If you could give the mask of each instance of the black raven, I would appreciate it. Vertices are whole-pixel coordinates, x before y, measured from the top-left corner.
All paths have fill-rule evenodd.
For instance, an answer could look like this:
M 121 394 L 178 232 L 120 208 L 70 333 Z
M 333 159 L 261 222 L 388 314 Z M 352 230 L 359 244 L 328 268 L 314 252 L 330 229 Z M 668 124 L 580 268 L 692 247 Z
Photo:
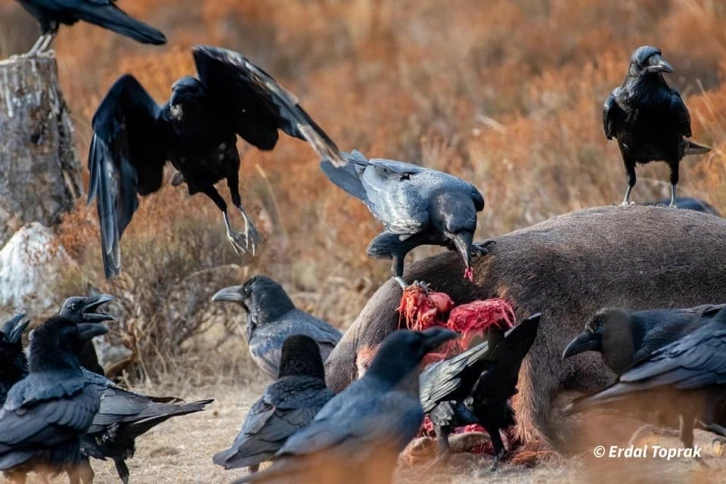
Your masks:
M 271 150 L 276 146 L 280 130 L 291 136 L 308 141 L 320 157 L 338 165 L 344 163 L 334 143 L 300 106 L 296 98 L 277 84 L 273 78 L 238 53 L 210 46 L 197 46 L 192 49 L 199 77 L 183 77 L 172 84 L 170 101 L 160 107 L 132 75 L 123 75 L 113 85 L 101 103 L 92 121 L 94 133 L 89 156 L 90 183 L 89 200 L 97 198 L 105 272 L 108 278 L 120 273 L 119 241 L 138 205 L 137 195 L 146 195 L 161 189 L 164 164 L 168 161 L 181 173 L 190 194 L 205 193 L 222 211 L 228 238 L 237 252 L 254 252 L 260 236 L 242 206 L 238 185 L 240 158 L 236 147 L 237 135 L 261 150 Z M 231 229 L 226 203 L 214 186 L 224 178 L 227 182 L 234 206 L 241 212 L 246 226 L 244 237 Z
M 205 400 L 187 403 L 183 400 L 172 397 L 155 397 L 138 394 L 122 388 L 104 377 L 84 369 L 83 374 L 87 385 L 92 386 L 101 396 L 100 406 L 86 434 L 81 441 L 81 449 L 84 455 L 103 460 L 109 458 L 113 460 L 119 476 L 124 484 L 129 483 L 129 470 L 125 460 L 132 457 L 135 452 L 135 439 L 160 424 L 171 418 L 201 411 L 214 400 Z
M 92 482 L 93 472 L 80 450 L 80 439 L 87 432 L 100 405 L 100 394 L 85 378 L 76 355 L 84 341 L 107 331 L 102 325 L 91 323 L 78 324 L 61 317 L 53 317 L 34 331 L 29 346 L 29 374 L 11 388 L 0 414 L 0 468 L 12 482 L 25 482 L 25 475 L 31 471 L 54 475 L 67 471 L 71 484 Z
M 675 201 L 678 208 L 696 211 L 721 217 L 720 214 L 715 208 L 705 201 L 692 197 L 677 197 Z M 665 205 L 670 203 L 670 199 L 666 199 L 653 203 L 648 203 L 645 205 Z
M 476 187 L 454 176 L 413 164 L 383 159 L 366 159 L 362 153 L 354 150 L 351 154 L 344 154 L 348 161 L 345 166 L 337 167 L 325 159 L 321 163 L 321 169 L 333 183 L 351 195 L 363 201 L 369 209 L 384 225 L 385 231 L 372 240 L 367 249 L 368 255 L 377 258 L 393 259 L 392 275 L 403 288 L 407 285 L 402 277 L 405 256 L 408 252 L 421 245 L 440 245 L 459 252 L 465 264 L 465 276 L 471 280 L 471 256 L 484 254 L 491 241 L 478 245 L 473 244 L 473 238 L 477 223 L 477 212 L 484 210 L 484 198 Z
M 686 448 L 693 448 L 693 427 L 697 424 L 719 435 L 726 436 L 726 428 L 714 422 L 714 415 L 726 399 L 726 312 L 721 312 L 718 317 L 691 333 L 639 360 L 618 377 L 616 382 L 596 394 L 575 399 L 568 412 L 580 412 L 589 408 L 633 408 L 654 414 L 665 415 L 668 422 L 673 422 L 677 417 L 680 422 L 680 440 Z
M 332 398 L 318 413 L 309 425 L 292 435 L 275 455 L 273 465 L 268 469 L 247 476 L 235 482 L 357 482 L 385 483 L 391 481 L 398 455 L 413 438 L 419 429 L 424 416 L 419 397 L 417 367 L 427 352 L 458 336 L 454 332 L 437 327 L 421 332 L 402 330 L 391 333 L 381 344 L 368 370 L 363 377 Z
M 229 287 L 221 290 L 213 296 L 212 301 L 232 301 L 241 304 L 247 313 L 247 322 L 246 335 L 251 355 L 259 367 L 273 379 L 277 378 L 279 371 L 281 349 L 285 340 L 291 335 L 300 334 L 310 337 L 318 343 L 323 360 L 325 360 L 343 335 L 340 331 L 323 321 L 297 309 L 281 285 L 268 277 L 257 275 L 246 281 L 243 285 Z
M 317 343 L 311 338 L 301 335 L 293 335 L 286 339 L 282 347 L 279 376 L 277 380 L 266 388 L 261 398 L 257 400 L 250 410 L 239 433 L 230 449 L 217 453 L 213 458 L 214 463 L 229 469 L 248 466 L 251 472 L 256 472 L 260 463 L 267 461 L 281 448 L 289 436 L 308 425 L 321 408 L 335 395 L 326 387 L 323 363 Z
M 116 6 L 116 0 L 16 0 L 40 23 L 41 35 L 30 51 L 25 55 L 36 55 L 48 50 L 58 31 L 60 24 L 72 25 L 81 20 L 107 29 L 146 44 L 162 45 L 166 43 L 166 38 L 162 32 L 132 18 Z
M 5 402 L 8 392 L 13 385 L 22 379 L 27 375 L 27 359 L 22 346 L 22 335 L 30 322 L 25 316 L 25 314 L 18 314 L 4 324 L 0 330 L 0 406 Z
M 673 67 L 662 58 L 660 49 L 650 46 L 642 46 L 635 50 L 631 57 L 629 69 L 622 86 L 615 88 L 604 104 L 603 113 L 603 122 L 605 134 L 608 139 L 616 138 L 618 143 L 626 170 L 628 187 L 622 205 L 631 205 L 630 198 L 631 191 L 636 182 L 636 163 L 646 164 L 652 161 L 665 161 L 670 167 L 671 198 L 669 206 L 676 207 L 676 188 L 679 178 L 679 162 L 685 155 L 708 153 L 710 148 L 699 145 L 687 139 L 692 136 L 690 114 L 678 92 L 668 86 L 662 74 L 675 72 Z
M 67 298 L 62 305 L 59 315 L 77 323 L 82 322 L 99 322 L 112 321 L 114 317 L 108 314 L 95 312 L 98 307 L 104 304 L 116 300 L 113 296 L 105 294 L 94 295 L 96 296 L 81 297 L 79 296 Z M 79 355 L 79 359 L 81 366 L 93 372 L 101 375 L 105 375 L 103 368 L 99 363 L 98 358 L 93 342 L 89 340 L 85 342 Z
M 602 308 L 586 323 L 584 331 L 567 345 L 563 353 L 563 358 L 568 358 L 586 351 L 596 351 L 601 353 L 604 363 L 617 374 L 621 374 L 636 361 L 647 357 L 660 348 L 675 341 L 712 321 L 717 313 L 726 307 L 726 303 L 719 305 L 706 305 L 685 309 L 667 309 L 636 311 L 631 312 L 620 308 Z

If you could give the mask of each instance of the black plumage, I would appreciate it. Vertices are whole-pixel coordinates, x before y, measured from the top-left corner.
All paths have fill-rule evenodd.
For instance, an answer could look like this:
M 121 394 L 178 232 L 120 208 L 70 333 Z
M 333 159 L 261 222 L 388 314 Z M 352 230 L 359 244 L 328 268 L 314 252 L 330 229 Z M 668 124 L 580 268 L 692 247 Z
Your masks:
M 473 244 L 473 238 L 477 223 L 477 213 L 484 209 L 484 198 L 476 187 L 454 176 L 413 164 L 381 159 L 366 159 L 362 153 L 353 150 L 352 154 L 344 154 L 349 163 L 339 168 L 325 160 L 321 162 L 321 169 L 333 183 L 351 195 L 363 201 L 372 213 L 383 223 L 385 230 L 370 243 L 367 249 L 368 255 L 377 258 L 393 259 L 392 274 L 402 287 L 406 286 L 403 276 L 404 259 L 408 252 L 422 245 L 440 245 L 459 252 L 465 265 L 465 276 L 471 280 L 471 256 L 484 254 L 491 241 L 478 245 Z
M 679 180 L 679 163 L 685 155 L 707 153 L 711 149 L 687 140 L 692 136 L 690 115 L 679 93 L 666 84 L 663 73 L 674 73 L 672 66 L 663 59 L 660 50 L 651 46 L 642 46 L 635 50 L 631 57 L 629 69 L 622 86 L 614 89 L 604 104 L 603 113 L 603 122 L 605 134 L 608 139 L 616 138 L 626 170 L 628 187 L 623 201 L 623 205 L 629 205 L 631 191 L 636 182 L 635 168 L 637 163 L 644 164 L 654 161 L 664 161 L 669 165 L 670 171 L 671 195 L 670 206 L 676 206 L 676 187 Z
M 317 342 L 324 362 L 342 336 L 341 332 L 329 324 L 296 308 L 294 304 L 281 285 L 266 276 L 258 275 L 246 281 L 243 285 L 228 287 L 217 292 L 213 297 L 212 301 L 231 301 L 240 304 L 247 313 L 246 335 L 250 352 L 257 365 L 274 380 L 278 377 L 282 346 L 288 337 L 297 334 L 308 336 Z
M 590 408 L 637 409 L 638 413 L 649 413 L 668 422 L 680 420 L 680 440 L 686 448 L 693 448 L 693 429 L 696 423 L 713 432 L 726 436 L 726 428 L 714 423 L 714 416 L 726 399 L 726 312 L 722 311 L 710 322 L 674 342 L 664 346 L 639 360 L 618 377 L 617 381 L 603 390 L 593 395 L 576 399 L 570 407 L 569 412 L 580 412 Z
M 119 386 L 102 376 L 84 369 L 83 373 L 86 383 L 101 395 L 100 406 L 90 426 L 81 441 L 81 449 L 84 455 L 102 460 L 113 459 L 118 475 L 125 484 L 129 483 L 129 470 L 125 461 L 135 454 L 135 439 L 162 423 L 171 418 L 201 411 L 214 400 L 204 400 L 188 403 L 175 397 L 153 397 L 132 392 Z
M 277 453 L 270 468 L 243 478 L 235 482 L 284 482 L 305 483 L 310 482 L 383 483 L 391 481 L 398 455 L 413 438 L 421 425 L 424 415 L 419 398 L 417 366 L 426 354 L 443 343 L 456 337 L 456 333 L 440 328 L 432 328 L 422 332 L 402 330 L 391 333 L 382 343 L 365 375 L 332 398 L 318 413 L 309 425 L 291 436 Z
M 84 21 L 115 32 L 145 44 L 161 45 L 166 43 L 166 39 L 163 33 L 158 30 L 132 18 L 116 6 L 116 0 L 16 0 L 40 23 L 41 35 L 27 55 L 36 55 L 47 51 L 55 37 L 61 24 L 72 25 L 79 21 Z
M 647 357 L 660 348 L 677 340 L 712 321 L 726 304 L 704 305 L 686 309 L 666 309 L 635 311 L 629 311 L 618 308 L 605 308 L 600 310 L 586 323 L 584 331 L 569 343 L 563 353 L 563 358 L 568 358 L 586 351 L 596 351 L 601 353 L 604 363 L 617 374 L 621 374 L 636 361 Z
M 116 300 L 113 296 L 105 294 L 93 295 L 95 296 L 81 297 L 79 296 L 67 298 L 64 302 L 59 312 L 59 315 L 77 323 L 84 322 L 89 323 L 111 321 L 114 317 L 105 313 L 94 312 L 98 307 L 104 304 Z M 85 342 L 78 356 L 81 366 L 92 372 L 96 373 L 100 375 L 105 375 L 103 368 L 100 364 L 93 342 L 90 340 Z
M 34 471 L 46 474 L 68 473 L 71 484 L 92 482 L 93 472 L 80 450 L 80 439 L 87 432 L 100 405 L 100 397 L 95 388 L 86 381 L 76 355 L 84 341 L 107 330 L 103 326 L 90 323 L 76 324 L 62 317 L 54 317 L 35 330 L 30 342 L 28 375 L 11 388 L 0 414 L 0 467 L 11 480 L 24 483 L 26 472 Z
M 9 390 L 16 383 L 22 379 L 27 375 L 27 359 L 22 347 L 22 335 L 30 322 L 25 316 L 25 314 L 18 314 L 4 324 L 0 330 L 0 405 L 4 404 Z
M 286 339 L 282 347 L 279 376 L 277 380 L 266 388 L 262 396 L 251 408 L 238 435 L 231 448 L 216 454 L 213 458 L 214 463 L 229 469 L 248 466 L 252 472 L 256 472 L 260 463 L 267 461 L 282 447 L 288 437 L 309 424 L 317 413 L 333 396 L 333 392 L 326 387 L 323 363 L 317 343 L 311 338 L 301 335 L 293 335 Z
M 187 185 L 190 194 L 203 193 L 213 200 L 223 214 L 227 235 L 236 251 L 254 253 L 260 236 L 242 206 L 238 187 L 240 160 L 236 145 L 238 135 L 259 149 L 270 150 L 276 145 L 280 130 L 291 136 L 306 140 L 321 157 L 337 164 L 344 163 L 334 143 L 300 106 L 296 98 L 277 84 L 273 78 L 238 53 L 216 47 L 197 46 L 192 49 L 199 77 L 183 77 L 174 83 L 170 100 L 162 106 L 158 105 L 132 75 L 123 75 L 113 85 L 100 105 L 92 121 L 94 133 L 89 156 L 90 183 L 89 200 L 97 198 L 105 272 L 107 277 L 118 275 L 121 267 L 119 242 L 138 205 L 137 195 L 147 195 L 161 189 L 164 163 L 170 161 Z M 244 235 L 232 230 L 227 213 L 227 204 L 214 186 L 221 180 L 226 180 L 234 205 L 242 214 L 246 227 Z

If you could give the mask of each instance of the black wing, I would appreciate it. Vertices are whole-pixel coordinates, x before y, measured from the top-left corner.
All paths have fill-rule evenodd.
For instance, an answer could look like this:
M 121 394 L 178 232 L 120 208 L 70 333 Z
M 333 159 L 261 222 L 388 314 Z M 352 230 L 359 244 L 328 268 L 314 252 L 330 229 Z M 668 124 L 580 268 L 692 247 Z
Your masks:
M 672 90 L 671 97 L 671 104 L 670 108 L 679 128 L 679 133 L 686 138 L 690 138 L 692 135 L 690 114 L 681 97 L 678 91 Z
M 603 107 L 603 127 L 607 139 L 611 139 L 616 135 L 616 131 L 615 127 L 617 112 L 621 110 L 616 101 L 616 89 L 608 97 Z
M 121 266 L 119 244 L 120 239 L 138 206 L 137 194 L 145 195 L 161 188 L 164 164 L 167 158 L 167 134 L 160 116 L 161 109 L 133 76 L 125 75 L 117 80 L 106 95 L 95 114 L 92 123 L 94 133 L 89 155 L 90 186 L 89 191 L 89 202 L 96 197 L 100 227 L 105 275 L 110 278 L 119 274 Z
M 237 133 L 248 142 L 263 150 L 273 149 L 278 139 L 278 128 L 291 136 L 307 141 L 322 160 L 329 160 L 337 166 L 345 165 L 345 161 L 334 142 L 312 119 L 299 104 L 295 96 L 283 88 L 268 74 L 237 52 L 209 46 L 198 45 L 192 49 L 199 77 L 214 98 L 219 99 L 219 106 L 228 113 Z

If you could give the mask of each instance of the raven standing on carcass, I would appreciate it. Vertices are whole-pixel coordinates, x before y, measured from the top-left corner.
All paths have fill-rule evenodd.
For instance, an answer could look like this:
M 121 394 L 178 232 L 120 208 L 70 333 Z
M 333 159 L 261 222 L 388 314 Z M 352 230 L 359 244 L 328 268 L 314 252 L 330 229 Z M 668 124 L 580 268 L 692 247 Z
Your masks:
M 249 251 L 254 255 L 260 236 L 242 206 L 239 190 L 240 157 L 236 147 L 237 135 L 262 150 L 272 150 L 278 141 L 278 129 L 291 136 L 308 141 L 320 157 L 337 165 L 345 164 L 333 142 L 299 105 L 297 99 L 283 88 L 270 76 L 236 52 L 209 46 L 197 46 L 192 49 L 199 77 L 184 77 L 173 83 L 170 101 L 160 107 L 133 76 L 127 74 L 119 78 L 110 89 L 95 114 L 92 122 L 94 133 L 89 155 L 90 184 L 89 199 L 97 198 L 105 273 L 107 278 L 118 275 L 121 268 L 119 242 L 138 205 L 137 195 L 147 195 L 161 189 L 164 164 L 169 160 L 186 182 L 190 194 L 203 193 L 213 200 L 222 213 L 228 238 L 238 253 Z M 214 185 L 223 178 L 227 182 L 234 206 L 240 211 L 245 221 L 245 234 L 233 231 L 228 217 L 227 204 Z
M 115 32 L 145 44 L 162 45 L 166 43 L 166 38 L 162 32 L 132 18 L 116 6 L 116 0 L 16 0 L 40 23 L 41 35 L 32 48 L 26 55 L 31 56 L 39 54 L 48 50 L 56 35 L 61 24 L 72 25 L 81 20 Z
M 477 212 L 484 210 L 484 198 L 476 187 L 454 176 L 413 164 L 383 159 L 366 159 L 362 153 L 354 150 L 351 154 L 345 154 L 349 164 L 339 168 L 324 159 L 321 163 L 321 169 L 333 183 L 351 195 L 363 201 L 372 213 L 384 224 L 385 231 L 372 240 L 367 249 L 369 255 L 376 258 L 393 259 L 392 272 L 394 278 L 404 289 L 407 285 L 402 277 L 405 256 L 408 252 L 421 245 L 440 245 L 459 252 L 465 264 L 465 276 L 472 280 L 471 256 L 485 254 L 491 241 L 478 245 L 473 244 L 473 238 L 477 223 Z
M 690 114 L 678 92 L 667 85 L 662 73 L 674 73 L 673 67 L 661 57 L 661 51 L 653 46 L 641 46 L 632 55 L 628 72 L 623 85 L 613 90 L 603 106 L 603 121 L 605 134 L 608 139 L 616 138 L 618 143 L 626 170 L 628 187 L 622 205 L 630 205 L 631 191 L 636 182 L 635 168 L 637 163 L 644 164 L 654 161 L 665 161 L 670 167 L 671 196 L 670 207 L 676 207 L 676 186 L 679 180 L 679 164 L 684 155 L 709 153 L 710 148 L 699 145 L 687 139 L 692 136 Z

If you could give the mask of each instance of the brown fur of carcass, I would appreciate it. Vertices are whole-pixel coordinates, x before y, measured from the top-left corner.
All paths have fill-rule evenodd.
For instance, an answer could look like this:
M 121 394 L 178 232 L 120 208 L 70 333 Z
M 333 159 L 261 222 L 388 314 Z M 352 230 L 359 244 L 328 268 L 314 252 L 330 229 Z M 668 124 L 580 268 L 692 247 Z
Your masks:
M 612 206 L 588 209 L 559 216 L 531 227 L 498 237 L 489 255 L 474 260 L 475 284 L 463 279 L 463 262 L 455 252 L 444 253 L 413 264 L 404 275 L 407 281 L 421 280 L 430 283 L 432 290 L 448 293 L 457 305 L 479 299 L 498 297 L 506 299 L 514 305 L 518 321 L 535 312 L 543 313 L 538 336 L 522 367 L 518 386 L 520 391 L 514 402 L 518 423 L 517 434 L 524 441 L 545 441 L 559 450 L 568 450 L 586 431 L 577 431 L 578 420 L 565 418 L 560 411 L 563 391 L 590 392 L 602 388 L 614 378 L 597 353 L 587 353 L 565 360 L 560 358 L 566 344 L 581 332 L 589 316 L 604 306 L 615 306 L 634 310 L 683 307 L 726 302 L 726 220 L 708 214 L 663 207 Z M 355 379 L 361 359 L 369 360 L 383 337 L 399 326 L 397 310 L 402 291 L 394 281 L 388 281 L 374 294 L 326 362 L 329 387 L 338 392 Z

